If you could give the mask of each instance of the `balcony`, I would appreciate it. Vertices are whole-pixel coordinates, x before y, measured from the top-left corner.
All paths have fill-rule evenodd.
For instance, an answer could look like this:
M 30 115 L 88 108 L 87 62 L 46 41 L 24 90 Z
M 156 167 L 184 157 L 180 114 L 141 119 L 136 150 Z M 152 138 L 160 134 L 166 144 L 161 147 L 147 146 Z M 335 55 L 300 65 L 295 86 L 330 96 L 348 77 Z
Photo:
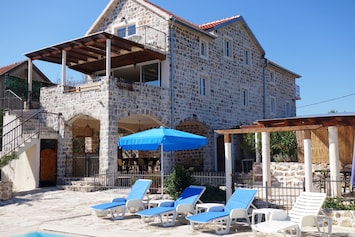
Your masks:
M 296 85 L 295 92 L 295 96 L 296 100 L 300 100 L 301 99 L 300 92 L 300 86 L 298 85 Z
M 167 47 L 166 46 L 166 38 L 167 38 L 165 33 L 161 31 L 146 25 L 139 27 L 136 28 L 136 34 L 130 35 L 126 37 L 125 38 L 125 39 L 147 46 L 152 49 L 155 49 L 161 51 L 166 51 Z

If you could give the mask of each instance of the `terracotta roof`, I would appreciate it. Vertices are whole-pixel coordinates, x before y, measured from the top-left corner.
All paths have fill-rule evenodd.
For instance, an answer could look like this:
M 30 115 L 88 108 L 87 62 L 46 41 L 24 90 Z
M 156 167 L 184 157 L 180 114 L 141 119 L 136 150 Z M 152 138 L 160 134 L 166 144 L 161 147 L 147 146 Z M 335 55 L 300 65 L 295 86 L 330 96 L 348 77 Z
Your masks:
M 167 13 L 167 14 L 172 16 L 180 21 L 197 28 L 198 28 L 200 27 L 196 24 L 190 22 L 185 19 L 178 16 L 157 5 L 153 3 L 148 0 L 144 0 L 145 2 L 166 13 Z
M 220 25 L 229 21 L 236 19 L 240 17 L 240 15 L 236 15 L 238 16 L 234 16 L 222 19 L 207 23 L 200 25 L 199 28 L 203 30 L 208 30 L 215 27 L 215 26 Z
M 0 68 L 0 75 L 2 75 L 10 71 L 20 65 L 24 63 L 25 62 L 27 61 L 21 61 L 23 62 L 18 62 L 5 66 Z

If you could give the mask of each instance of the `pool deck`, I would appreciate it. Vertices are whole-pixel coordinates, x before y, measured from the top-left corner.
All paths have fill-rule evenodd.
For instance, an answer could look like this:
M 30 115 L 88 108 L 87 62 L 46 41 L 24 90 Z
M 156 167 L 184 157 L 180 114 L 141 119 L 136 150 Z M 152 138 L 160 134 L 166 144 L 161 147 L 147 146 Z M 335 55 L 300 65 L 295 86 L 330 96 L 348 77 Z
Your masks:
M 110 201 L 112 198 L 126 196 L 128 193 L 123 193 L 116 190 L 111 190 L 92 192 L 79 192 L 64 190 L 57 188 L 45 188 L 30 192 L 19 193 L 11 200 L 0 202 L 0 237 L 7 237 L 38 231 L 58 234 L 70 237 L 75 237 L 90 236 L 94 237 L 123 236 L 139 237 L 156 236 L 167 236 L 171 237 L 190 236 L 194 237 L 211 236 L 218 236 L 212 231 L 192 231 L 186 223 L 178 223 L 173 227 L 162 227 L 156 222 L 152 224 L 141 223 L 140 218 L 136 215 L 127 213 L 124 220 L 114 220 L 103 218 L 99 218 L 92 214 L 91 206 L 100 203 Z M 249 226 L 241 224 L 237 226 L 237 232 L 234 228 L 227 236 L 249 237 L 253 235 Z M 345 237 L 355 236 L 355 229 L 334 227 L 332 236 Z M 315 232 L 315 228 L 310 228 L 307 232 L 303 232 L 301 236 L 320 236 Z

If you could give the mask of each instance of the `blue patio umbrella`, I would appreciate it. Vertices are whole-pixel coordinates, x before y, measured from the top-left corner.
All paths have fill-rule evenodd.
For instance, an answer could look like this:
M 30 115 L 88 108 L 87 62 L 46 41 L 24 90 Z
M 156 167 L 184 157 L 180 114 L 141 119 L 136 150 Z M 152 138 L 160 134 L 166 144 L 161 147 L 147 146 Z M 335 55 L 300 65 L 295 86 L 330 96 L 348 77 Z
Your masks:
M 355 139 L 354 137 L 354 141 L 353 156 L 352 167 L 351 178 L 350 183 L 354 189 L 355 185 Z
M 161 149 L 161 192 L 163 195 L 163 182 L 164 174 L 163 153 L 170 151 L 189 150 L 201 148 L 207 145 L 207 138 L 202 136 L 178 130 L 167 128 L 162 126 L 158 128 L 154 128 L 147 130 L 139 132 L 119 138 L 118 142 L 118 146 L 124 150 L 156 150 Z

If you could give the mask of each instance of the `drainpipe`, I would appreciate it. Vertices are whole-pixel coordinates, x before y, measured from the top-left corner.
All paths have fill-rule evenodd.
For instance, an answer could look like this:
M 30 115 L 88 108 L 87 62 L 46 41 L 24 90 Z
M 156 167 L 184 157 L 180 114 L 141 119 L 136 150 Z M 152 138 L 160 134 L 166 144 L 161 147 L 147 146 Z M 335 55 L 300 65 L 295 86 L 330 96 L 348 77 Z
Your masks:
M 266 119 L 266 89 L 267 85 L 266 80 L 266 68 L 268 64 L 268 61 L 265 57 L 265 63 L 263 67 L 263 119 Z

